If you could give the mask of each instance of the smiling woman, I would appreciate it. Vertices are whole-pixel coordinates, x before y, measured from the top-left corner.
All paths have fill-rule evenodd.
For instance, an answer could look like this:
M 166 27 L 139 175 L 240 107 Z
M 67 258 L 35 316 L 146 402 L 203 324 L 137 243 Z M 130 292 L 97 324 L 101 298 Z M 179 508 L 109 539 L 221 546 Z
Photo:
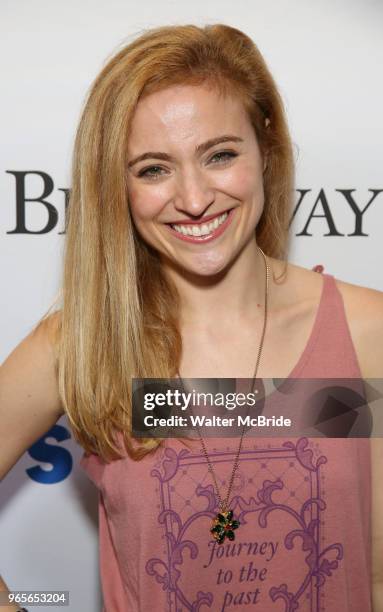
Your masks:
M 162 261 L 163 270 L 167 271 L 166 261 L 176 263 L 191 274 L 209 276 L 223 272 L 240 252 L 242 258 L 254 261 L 256 244 L 252 239 L 264 208 L 263 174 L 264 162 L 249 115 L 240 97 L 222 93 L 207 83 L 203 85 L 174 85 L 146 96 L 139 102 L 132 121 L 128 146 L 128 166 L 127 187 L 133 221 L 141 237 L 156 250 Z M 140 152 L 149 141 L 156 152 Z
M 319 378 L 339 378 L 382 377 L 382 294 L 288 263 L 287 258 L 293 182 L 292 147 L 281 98 L 261 54 L 249 37 L 235 28 L 220 24 L 205 26 L 171 26 L 148 31 L 122 49 L 103 69 L 91 88 L 77 131 L 65 248 L 62 309 L 38 327 L 54 347 L 57 390 L 75 437 L 85 450 L 80 463 L 99 490 L 100 567 L 105 612 L 215 610 L 305 611 L 362 612 L 382 612 L 382 540 L 381 445 L 371 451 L 369 439 L 255 438 L 214 438 L 211 444 L 180 439 L 135 439 L 132 434 L 132 378 L 168 378 L 182 375 L 189 378 Z M 18 387 L 6 370 L 2 382 L 12 398 Z M 8 421 L 16 433 L 21 411 L 8 410 Z M 30 414 L 47 412 L 47 400 L 39 399 Z M 283 404 L 283 390 L 270 396 Z M 235 549 L 226 542 L 237 539 Z

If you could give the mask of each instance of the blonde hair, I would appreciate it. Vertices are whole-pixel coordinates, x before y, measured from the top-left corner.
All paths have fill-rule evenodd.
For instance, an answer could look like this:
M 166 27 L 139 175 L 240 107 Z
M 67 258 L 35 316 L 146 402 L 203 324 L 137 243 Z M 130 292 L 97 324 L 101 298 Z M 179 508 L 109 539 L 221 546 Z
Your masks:
M 131 378 L 166 378 L 175 376 L 180 360 L 182 343 L 178 325 L 180 296 L 163 274 L 157 254 L 138 235 L 132 223 L 127 199 L 126 176 L 126 154 L 130 123 L 138 102 L 143 96 L 174 84 L 211 84 L 224 93 L 236 92 L 243 100 L 267 163 L 264 175 L 265 208 L 256 229 L 257 243 L 269 257 L 285 258 L 293 187 L 293 161 L 292 148 L 280 95 L 262 56 L 253 41 L 241 31 L 227 25 L 217 24 L 204 27 L 192 25 L 162 27 L 147 31 L 122 49 L 107 63 L 92 85 L 78 126 L 73 157 L 72 184 L 67 221 L 62 284 L 62 307 L 60 312 L 56 350 L 59 392 L 75 437 L 87 453 L 96 452 L 107 462 L 123 456 L 114 436 L 116 431 L 122 433 L 126 451 L 136 460 L 160 445 L 160 439 L 144 439 L 137 445 L 129 432 L 131 420 Z

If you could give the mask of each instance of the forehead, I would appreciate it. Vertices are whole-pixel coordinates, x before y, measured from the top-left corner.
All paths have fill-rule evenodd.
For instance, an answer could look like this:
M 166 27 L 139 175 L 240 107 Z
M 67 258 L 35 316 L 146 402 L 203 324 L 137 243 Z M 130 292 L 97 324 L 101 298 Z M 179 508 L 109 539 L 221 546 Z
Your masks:
M 166 144 L 179 145 L 209 139 L 225 133 L 234 133 L 245 138 L 249 130 L 252 131 L 250 120 L 240 97 L 221 93 L 215 88 L 204 85 L 174 85 L 148 95 L 140 100 L 133 115 L 129 137 L 129 149 L 134 149 L 151 144 L 158 146 Z

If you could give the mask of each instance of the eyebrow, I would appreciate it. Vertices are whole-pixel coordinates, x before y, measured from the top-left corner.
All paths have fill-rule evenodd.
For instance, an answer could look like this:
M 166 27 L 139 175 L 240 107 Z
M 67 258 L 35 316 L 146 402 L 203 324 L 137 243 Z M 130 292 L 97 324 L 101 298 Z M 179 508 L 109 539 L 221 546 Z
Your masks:
M 226 142 L 243 142 L 243 139 L 237 136 L 233 135 L 224 135 L 214 138 L 210 139 L 201 144 L 197 146 L 195 150 L 196 154 L 200 154 L 205 152 L 212 147 L 218 144 Z M 163 152 L 146 152 L 131 160 L 128 164 L 128 168 L 130 168 L 137 163 L 141 161 L 148 159 L 160 159 L 166 161 L 174 161 L 174 158 L 167 154 Z

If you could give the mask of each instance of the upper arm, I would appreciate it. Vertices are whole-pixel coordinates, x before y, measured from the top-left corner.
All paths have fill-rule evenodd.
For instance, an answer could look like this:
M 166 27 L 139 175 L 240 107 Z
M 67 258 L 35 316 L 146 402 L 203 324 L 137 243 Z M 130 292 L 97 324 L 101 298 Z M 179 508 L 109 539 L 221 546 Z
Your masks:
M 54 313 L 20 342 L 8 356 L 0 367 L 0 480 L 4 477 L 26 450 L 38 439 L 47 432 L 64 412 L 59 395 L 56 374 L 56 364 L 53 343 L 54 333 L 57 329 L 59 313 Z

